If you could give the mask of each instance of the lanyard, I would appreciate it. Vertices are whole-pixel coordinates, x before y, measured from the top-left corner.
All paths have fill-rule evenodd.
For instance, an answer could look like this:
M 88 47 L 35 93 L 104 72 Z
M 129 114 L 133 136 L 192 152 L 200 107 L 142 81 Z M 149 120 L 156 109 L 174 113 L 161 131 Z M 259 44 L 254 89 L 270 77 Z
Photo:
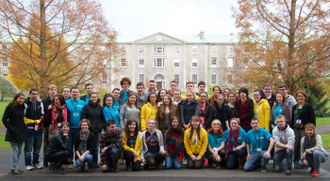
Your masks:
M 258 149 L 261 144 L 260 143 L 260 128 L 257 132 L 258 132 L 258 137 L 259 139 L 257 139 L 255 132 L 256 131 L 252 131 L 254 132 L 254 136 L 257 142 L 257 147 Z
M 72 100 L 71 98 L 71 103 L 76 113 L 77 111 L 77 106 L 78 102 L 77 100 L 75 105 L 74 105 Z
M 213 135 L 216 143 L 216 146 L 218 146 L 218 134 L 215 134 Z
M 305 104 L 305 101 L 301 109 L 299 111 L 299 105 L 297 105 L 296 114 L 299 116 L 297 118 L 301 117 L 300 116 L 301 111 Z

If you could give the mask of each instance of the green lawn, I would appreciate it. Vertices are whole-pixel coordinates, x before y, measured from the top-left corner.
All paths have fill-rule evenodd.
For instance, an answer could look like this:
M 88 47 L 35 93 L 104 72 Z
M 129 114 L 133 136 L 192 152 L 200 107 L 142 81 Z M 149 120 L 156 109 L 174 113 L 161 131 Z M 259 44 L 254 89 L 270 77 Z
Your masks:
M 5 136 L 4 135 L 0 135 L 0 148 L 10 148 L 10 143 L 8 142 L 3 141 L 5 140 Z
M 2 101 L 0 101 L 0 117 L 1 115 L 0 119 L 1 117 L 0 126 L 3 126 L 2 119 L 2 117 L 4 113 L 4 111 L 6 107 L 9 103 L 10 102 L 12 101 L 12 98 L 4 98 L 4 100 Z
M 330 146 L 330 133 L 325 133 L 327 134 L 321 134 L 322 138 L 323 146 L 324 148 L 328 148 L 329 150 Z

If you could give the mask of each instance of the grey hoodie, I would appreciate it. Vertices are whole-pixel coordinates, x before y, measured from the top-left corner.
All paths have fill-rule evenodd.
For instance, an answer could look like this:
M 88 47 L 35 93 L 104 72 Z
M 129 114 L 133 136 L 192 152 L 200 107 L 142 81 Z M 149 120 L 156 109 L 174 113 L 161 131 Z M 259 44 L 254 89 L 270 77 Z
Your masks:
M 293 106 L 297 104 L 296 100 L 295 99 L 292 95 L 288 95 L 288 97 L 286 98 L 284 103 L 289 106 L 290 110 L 290 115 L 292 115 L 292 110 Z
M 295 141 L 295 137 L 294 132 L 290 127 L 287 123 L 287 126 L 282 130 L 279 129 L 277 125 L 273 130 L 273 137 L 275 141 L 275 149 L 279 148 L 277 146 L 276 147 L 277 143 L 281 143 L 287 145 L 294 146 Z

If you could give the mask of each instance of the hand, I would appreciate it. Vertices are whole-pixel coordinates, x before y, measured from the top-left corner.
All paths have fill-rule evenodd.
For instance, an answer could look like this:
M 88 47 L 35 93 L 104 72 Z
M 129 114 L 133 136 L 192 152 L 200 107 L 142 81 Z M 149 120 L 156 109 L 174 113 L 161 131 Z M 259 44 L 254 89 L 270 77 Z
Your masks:
M 196 156 L 196 161 L 200 160 L 201 158 L 199 155 L 197 158 Z
M 84 160 L 84 156 L 81 155 L 79 158 L 80 162 L 82 162 L 83 164 Z
M 162 154 L 166 154 L 166 151 L 164 150 L 160 150 L 159 153 Z
M 268 151 L 264 153 L 264 158 L 269 159 L 270 157 L 270 153 Z
M 249 153 L 246 158 L 247 161 L 251 159 L 251 155 Z
M 304 165 L 306 165 L 307 167 L 308 163 L 308 162 L 305 158 L 303 161 Z
M 103 171 L 107 170 L 107 165 L 105 164 L 104 165 L 103 164 L 101 168 Z
M 134 164 L 137 160 L 137 157 L 136 156 L 133 160 Z
M 241 150 L 241 146 L 238 146 L 234 149 L 237 150 Z
M 107 150 L 107 147 L 104 147 L 101 151 L 102 155 L 103 153 L 104 155 Z
M 274 153 L 276 153 L 280 151 L 282 149 L 278 148 L 276 149 L 275 149 Z
M 143 159 L 141 160 L 144 165 L 148 164 L 147 163 L 145 159 Z
M 196 161 L 196 156 L 192 154 L 191 156 L 190 156 L 193 161 Z
M 49 104 L 48 109 L 52 109 L 52 105 L 50 105 Z
M 294 146 L 288 146 L 287 150 L 288 149 L 293 151 L 294 150 Z
M 304 152 L 302 157 L 305 159 L 306 159 L 306 154 L 308 153 Z
M 186 130 L 190 127 L 188 126 L 189 124 L 185 125 L 184 124 L 184 129 Z
M 138 157 L 138 155 L 136 151 L 133 152 L 134 157 Z
M 68 137 L 68 133 L 63 133 L 64 138 L 65 137 Z
M 35 131 L 38 131 L 39 128 L 37 124 L 34 128 Z

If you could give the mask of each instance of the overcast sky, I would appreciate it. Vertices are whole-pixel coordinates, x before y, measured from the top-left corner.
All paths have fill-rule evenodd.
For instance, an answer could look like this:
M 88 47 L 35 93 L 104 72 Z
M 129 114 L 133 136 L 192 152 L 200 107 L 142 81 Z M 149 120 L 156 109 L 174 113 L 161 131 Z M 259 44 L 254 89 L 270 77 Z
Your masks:
M 236 0 L 99 0 L 102 4 L 104 13 L 110 24 L 122 35 L 148 35 L 160 32 L 171 35 L 197 35 L 202 30 L 209 35 L 226 35 L 232 32 L 236 34 L 238 31 L 234 25 L 235 20 L 232 17 L 231 6 L 237 6 Z

